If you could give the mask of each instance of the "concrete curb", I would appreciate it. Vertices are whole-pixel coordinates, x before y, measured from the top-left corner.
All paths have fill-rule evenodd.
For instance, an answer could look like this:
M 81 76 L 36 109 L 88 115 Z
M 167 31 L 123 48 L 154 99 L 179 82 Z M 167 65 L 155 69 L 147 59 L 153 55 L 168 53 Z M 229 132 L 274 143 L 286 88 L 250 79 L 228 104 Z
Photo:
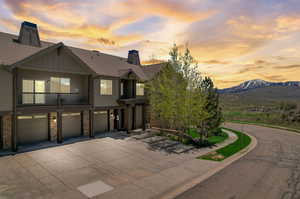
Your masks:
M 192 179 L 192 180 L 185 184 L 181 185 L 173 190 L 169 192 L 166 193 L 159 198 L 162 199 L 172 199 L 176 197 L 182 193 L 192 188 L 207 179 L 223 169 L 239 159 L 244 156 L 251 151 L 256 147 L 258 143 L 256 138 L 253 136 L 245 132 L 242 132 L 248 135 L 251 139 L 251 142 L 249 146 L 248 146 L 244 149 L 240 151 L 236 154 L 228 158 L 221 162 L 221 164 L 205 173 L 205 174 L 198 177 Z M 208 160 L 206 161 L 211 161 L 209 160 Z
M 262 124 L 253 124 L 249 123 L 247 124 L 247 123 L 231 122 L 225 122 L 231 124 L 232 124 L 248 125 L 261 127 L 274 129 L 288 131 L 286 132 L 295 134 L 300 135 L 300 131 L 296 129 L 292 129 L 284 127 L 278 126 L 267 125 L 266 123 L 266 125 Z

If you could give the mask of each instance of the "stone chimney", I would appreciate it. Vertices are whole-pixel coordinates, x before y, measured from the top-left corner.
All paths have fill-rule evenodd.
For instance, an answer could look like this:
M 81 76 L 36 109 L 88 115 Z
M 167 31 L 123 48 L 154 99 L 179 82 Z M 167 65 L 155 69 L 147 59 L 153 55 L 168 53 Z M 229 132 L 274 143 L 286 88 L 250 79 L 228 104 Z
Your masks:
M 41 45 L 39 36 L 38 29 L 36 24 L 24 21 L 21 25 L 20 34 L 19 32 L 18 42 L 22 44 L 27 45 L 38 47 L 42 46 Z
M 127 62 L 131 64 L 137 65 L 141 65 L 140 64 L 139 52 L 136 50 L 130 50 L 128 53 L 128 58 Z

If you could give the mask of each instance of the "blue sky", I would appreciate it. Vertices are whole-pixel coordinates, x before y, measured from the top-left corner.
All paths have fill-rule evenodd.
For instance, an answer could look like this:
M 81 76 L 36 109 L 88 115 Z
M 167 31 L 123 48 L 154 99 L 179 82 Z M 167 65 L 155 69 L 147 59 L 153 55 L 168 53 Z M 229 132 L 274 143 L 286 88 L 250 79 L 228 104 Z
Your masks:
M 0 31 L 18 34 L 21 22 L 26 20 L 38 24 L 40 35 L 43 40 L 57 42 L 62 41 L 66 44 L 89 49 L 96 49 L 103 52 L 123 56 L 127 56 L 128 49 L 139 49 L 142 60 L 145 64 L 154 63 L 167 60 L 170 49 L 175 42 L 182 49 L 187 46 L 199 63 L 199 70 L 205 75 L 211 76 L 219 88 L 231 86 L 250 79 L 263 79 L 269 81 L 284 81 L 299 80 L 300 72 L 300 5 L 299 0 L 187 0 L 89 0 L 82 1 L 75 0 L 0 0 Z

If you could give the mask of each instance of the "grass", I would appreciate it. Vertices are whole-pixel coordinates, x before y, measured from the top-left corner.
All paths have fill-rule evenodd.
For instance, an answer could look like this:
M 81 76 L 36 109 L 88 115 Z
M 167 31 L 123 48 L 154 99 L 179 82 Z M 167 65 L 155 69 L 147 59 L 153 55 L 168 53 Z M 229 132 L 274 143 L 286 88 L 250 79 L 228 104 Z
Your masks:
M 252 122 L 244 121 L 235 120 L 231 121 L 227 121 L 229 122 L 243 124 L 248 124 L 252 125 L 250 124 L 261 126 L 272 128 L 286 130 L 294 132 L 300 133 L 300 129 L 295 129 L 284 126 L 280 126 L 269 124 L 257 122 Z
M 198 159 L 210 160 L 217 161 L 221 161 L 231 156 L 245 148 L 251 143 L 251 138 L 247 135 L 241 132 L 235 130 L 224 128 L 225 129 L 230 131 L 236 134 L 238 138 L 235 142 L 217 150 L 213 152 L 211 152 L 205 155 L 198 157 Z
M 218 135 L 210 136 L 206 139 L 207 143 L 207 144 L 212 145 L 216 145 L 214 144 L 220 143 L 224 141 L 228 138 L 228 134 L 222 131 L 220 131 L 220 133 Z M 199 134 L 193 129 L 191 129 L 187 131 L 187 134 L 191 136 L 191 137 L 195 139 L 195 138 L 199 138 Z
M 300 132 L 300 123 L 298 122 L 292 122 L 282 121 L 281 115 L 279 113 L 269 112 L 252 112 L 246 111 L 233 110 L 229 111 L 224 111 L 224 117 L 226 121 L 233 122 L 237 121 L 238 122 L 243 122 L 256 124 L 265 125 L 270 125 L 267 127 L 283 127 L 287 129 L 285 130 L 291 129 L 291 130 L 295 129 L 297 133 L 299 130 Z

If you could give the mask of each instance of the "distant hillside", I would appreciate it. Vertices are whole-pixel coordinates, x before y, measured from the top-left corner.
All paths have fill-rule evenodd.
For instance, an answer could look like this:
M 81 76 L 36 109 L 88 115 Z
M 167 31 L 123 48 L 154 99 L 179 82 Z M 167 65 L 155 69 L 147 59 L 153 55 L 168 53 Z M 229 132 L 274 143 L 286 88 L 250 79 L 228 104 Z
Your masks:
M 225 110 L 236 108 L 240 107 L 240 108 L 244 107 L 261 106 L 273 106 L 278 104 L 282 101 L 289 101 L 294 102 L 300 105 L 300 82 L 296 82 L 274 83 L 266 82 L 262 80 L 256 81 L 258 80 L 253 80 L 244 83 L 238 86 L 226 89 L 220 90 L 220 97 L 221 103 Z
M 253 80 L 247 81 L 237 86 L 231 87 L 232 88 L 221 89 L 220 88 L 219 93 L 240 93 L 245 91 L 249 91 L 255 89 L 269 87 L 292 87 L 292 88 L 296 87 L 300 88 L 300 81 L 281 82 L 268 82 L 263 80 L 257 79 L 255 80 Z

